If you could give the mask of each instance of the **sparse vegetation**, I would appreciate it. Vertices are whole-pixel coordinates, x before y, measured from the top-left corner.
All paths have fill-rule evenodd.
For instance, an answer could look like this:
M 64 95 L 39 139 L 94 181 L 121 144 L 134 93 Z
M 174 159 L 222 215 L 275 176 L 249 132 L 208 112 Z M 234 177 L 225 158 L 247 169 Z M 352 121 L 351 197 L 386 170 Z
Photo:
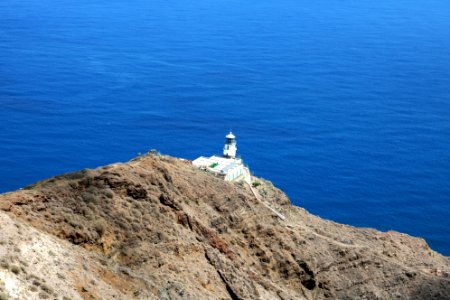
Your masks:
M 75 228 L 81 228 L 81 224 L 77 221 L 79 220 L 77 220 L 72 217 L 73 218 L 68 219 L 68 224 L 71 226 Z
M 38 290 L 39 289 L 35 286 L 33 285 L 29 287 L 29 290 L 33 292 L 37 292 Z
M 78 185 L 76 182 L 72 181 L 68 183 L 71 188 L 75 189 L 79 186 Z
M 49 294 L 52 294 L 53 293 L 53 289 L 49 286 L 46 284 L 41 284 L 41 290 Z
M 27 271 L 25 267 L 23 266 L 20 267 L 22 273 L 23 272 L 25 274 L 27 274 Z
M 81 212 L 83 216 L 90 220 L 94 218 L 94 214 L 90 208 L 86 206 L 84 206 L 81 208 Z
M 68 179 L 70 180 L 81 179 L 87 174 L 89 170 L 88 169 L 84 169 L 79 171 L 73 172 L 65 173 L 58 176 L 56 176 L 56 178 L 61 179 Z
M 98 193 L 98 189 L 94 186 L 89 186 L 86 190 L 86 192 L 90 194 L 97 195 Z
M 97 203 L 97 200 L 94 194 L 86 192 L 84 194 L 83 192 L 82 198 L 85 203 Z
M 105 189 L 103 192 L 103 193 L 106 197 L 111 199 L 112 198 L 114 197 L 114 192 L 110 189 Z
M 0 262 L 0 267 L 2 267 L 4 269 L 9 269 L 9 263 L 7 261 L 3 260 Z
M 85 187 L 86 187 L 86 188 L 91 186 L 94 180 L 94 178 L 92 176 L 88 175 L 87 174 L 84 178 L 79 181 L 79 184 Z
M 35 286 L 40 286 L 41 284 L 41 282 L 39 280 L 35 279 L 32 281 L 32 284 Z
M 97 233 L 101 236 L 105 233 L 106 227 L 105 221 L 103 220 L 98 220 L 97 222 L 96 220 L 94 227 Z
M 268 209 L 255 200 L 249 190 L 194 171 L 173 159 L 149 156 L 140 158 L 138 164 L 120 165 L 82 172 L 71 179 L 61 178 L 46 186 L 39 185 L 32 191 L 25 191 L 34 198 L 29 203 L 17 205 L 7 213 L 25 221 L 25 214 L 29 212 L 29 223 L 44 232 L 55 235 L 81 247 L 62 248 L 68 243 L 60 244 L 61 248 L 45 247 L 29 260 L 28 272 L 33 268 L 42 272 L 42 279 L 17 267 L 16 272 L 26 279 L 32 298 L 71 300 L 65 295 L 83 289 L 84 296 L 113 290 L 110 285 L 105 289 L 106 278 L 118 286 L 116 297 L 108 294 L 105 299 L 126 299 L 139 287 L 143 299 L 151 298 L 141 282 L 136 284 L 134 273 L 144 277 L 148 274 L 158 287 L 175 278 L 181 283 L 175 290 L 193 294 L 191 299 L 203 299 L 196 290 L 186 286 L 183 280 L 197 271 L 201 277 L 199 283 L 210 290 L 223 289 L 224 281 L 241 298 L 251 298 L 254 293 L 252 280 L 267 288 L 286 291 L 286 298 L 292 295 L 310 295 L 308 290 L 315 289 L 312 293 L 320 296 L 328 289 L 316 288 L 316 284 L 326 284 L 331 276 L 340 277 L 341 273 L 323 270 L 324 281 L 320 283 L 314 278 L 323 257 L 331 262 L 342 248 L 345 255 L 338 255 L 346 268 L 346 259 L 355 253 L 356 260 L 351 263 L 351 270 L 345 268 L 342 272 L 369 272 L 359 265 L 359 261 L 369 261 L 372 255 L 370 247 L 360 250 L 351 244 L 344 247 L 335 242 L 339 228 L 316 219 L 303 211 L 294 212 L 290 215 L 309 223 L 309 228 L 295 222 L 295 228 L 274 218 Z M 262 179 L 252 182 L 267 203 L 286 208 L 289 201 L 281 192 L 274 190 Z M 11 270 L 26 255 L 16 251 L 17 239 L 1 237 L 8 242 L 8 256 L 0 258 L 0 267 Z M 356 233 L 354 242 L 365 242 L 369 247 L 376 243 L 356 236 L 366 233 L 344 227 L 341 232 Z M 378 270 L 390 272 L 390 260 L 383 265 L 377 266 Z M 32 240 L 43 244 L 46 240 L 36 233 Z M 75 282 L 72 276 L 78 271 L 85 279 Z M 2 196 L 8 201 L 16 201 L 23 195 L 21 191 L 17 197 Z M 331 299 L 343 295 L 332 289 L 333 294 L 327 295 Z M 430 266 L 439 266 L 435 257 L 430 257 Z M 331 229 L 325 238 L 318 228 Z M 27 238 L 28 225 L 23 225 L 24 242 Z M 52 264 L 53 269 L 42 268 L 43 263 Z M 402 277 L 402 284 L 407 282 L 408 275 Z M 393 289 L 401 289 L 394 281 Z M 367 262 L 367 268 L 376 268 Z M 51 287 L 57 287 L 57 296 Z M 217 280 L 217 271 L 222 278 Z M 195 259 L 196 270 L 191 259 Z
M 21 270 L 19 269 L 21 268 L 15 265 L 12 265 L 10 268 L 11 272 L 12 272 L 17 275 L 18 274 L 19 274 Z
M 138 222 L 134 222 L 133 224 L 132 222 L 132 227 L 133 231 L 137 232 L 141 230 L 141 226 Z

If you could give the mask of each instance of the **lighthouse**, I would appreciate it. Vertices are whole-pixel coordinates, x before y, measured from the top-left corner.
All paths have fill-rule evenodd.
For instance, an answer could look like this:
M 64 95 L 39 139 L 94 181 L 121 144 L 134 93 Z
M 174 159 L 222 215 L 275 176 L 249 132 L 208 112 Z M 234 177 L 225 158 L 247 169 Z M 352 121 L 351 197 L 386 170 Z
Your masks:
M 230 133 L 226 135 L 225 143 L 224 145 L 223 152 L 223 156 L 227 158 L 235 158 L 236 156 L 237 147 L 236 146 L 236 141 L 235 137 L 231 131 L 230 132 Z
M 247 182 L 251 182 L 251 178 L 250 171 L 243 163 L 242 159 L 236 157 L 237 148 L 236 145 L 236 138 L 231 131 L 226 137 L 223 149 L 223 156 L 215 155 L 208 157 L 201 156 L 194 160 L 192 163 L 195 167 L 213 174 L 218 177 L 222 178 L 226 181 L 239 181 L 243 180 Z

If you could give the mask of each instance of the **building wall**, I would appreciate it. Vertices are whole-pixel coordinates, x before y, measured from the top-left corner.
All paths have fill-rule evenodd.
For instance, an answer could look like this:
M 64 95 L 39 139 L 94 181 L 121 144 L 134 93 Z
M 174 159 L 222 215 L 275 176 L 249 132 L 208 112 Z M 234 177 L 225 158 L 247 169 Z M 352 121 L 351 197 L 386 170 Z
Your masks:
M 234 180 L 243 174 L 244 170 L 242 165 L 239 165 L 234 168 L 228 171 L 227 176 L 226 174 L 225 180 L 229 181 L 233 181 Z

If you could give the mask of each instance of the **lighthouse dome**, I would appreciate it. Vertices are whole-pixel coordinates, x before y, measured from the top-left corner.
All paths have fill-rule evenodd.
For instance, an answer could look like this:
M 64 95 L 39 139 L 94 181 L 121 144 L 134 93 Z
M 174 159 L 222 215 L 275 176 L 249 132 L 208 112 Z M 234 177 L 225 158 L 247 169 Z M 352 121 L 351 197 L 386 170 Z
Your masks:
M 235 137 L 231 131 L 230 130 L 229 134 L 226 135 L 226 138 L 229 139 L 234 139 Z

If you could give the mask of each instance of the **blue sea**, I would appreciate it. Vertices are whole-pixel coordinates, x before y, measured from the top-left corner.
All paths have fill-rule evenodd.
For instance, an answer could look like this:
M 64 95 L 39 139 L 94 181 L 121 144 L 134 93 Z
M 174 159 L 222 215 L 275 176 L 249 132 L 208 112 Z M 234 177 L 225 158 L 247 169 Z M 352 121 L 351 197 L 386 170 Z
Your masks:
M 333 0 L 247 0 L 95 0 L 1 0 L 0 5 L 0 192 L 11 191 L 47 177 L 74 170 L 128 160 L 151 149 L 170 155 L 189 159 L 221 152 L 225 135 L 230 129 L 238 138 L 238 152 L 256 175 L 270 180 L 288 194 L 292 202 L 319 216 L 350 225 L 400 231 L 425 238 L 432 248 L 450 256 L 450 2 L 446 0 Z

